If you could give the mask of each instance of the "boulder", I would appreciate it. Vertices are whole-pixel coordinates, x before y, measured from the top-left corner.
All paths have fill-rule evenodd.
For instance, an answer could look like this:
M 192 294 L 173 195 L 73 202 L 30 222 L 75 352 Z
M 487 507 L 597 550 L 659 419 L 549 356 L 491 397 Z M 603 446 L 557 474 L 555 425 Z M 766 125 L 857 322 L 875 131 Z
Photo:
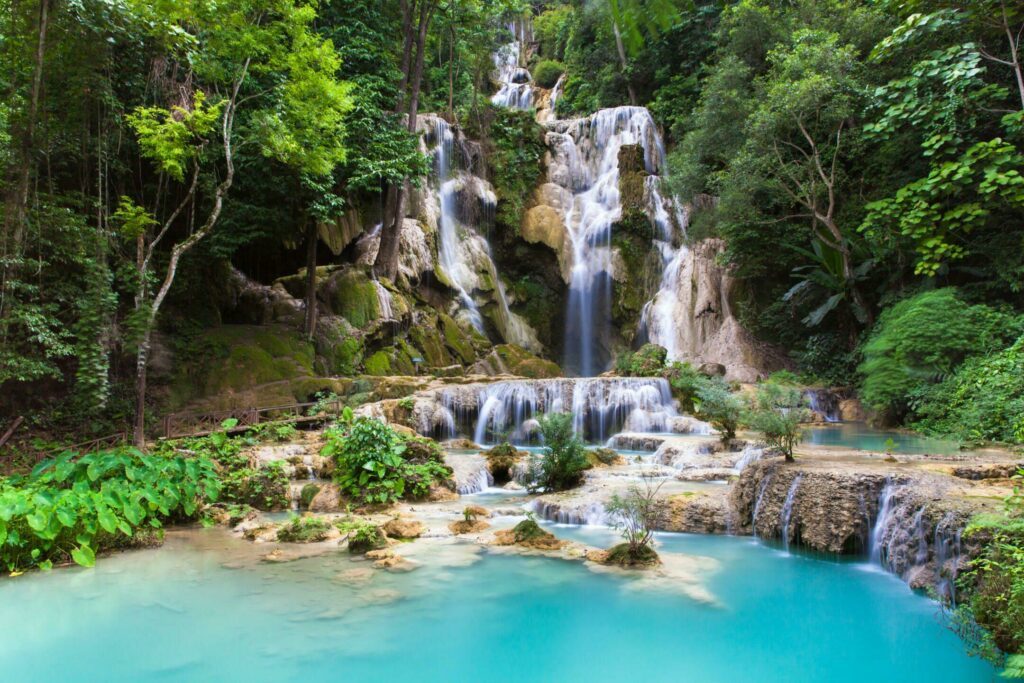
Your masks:
M 424 532 L 425 528 L 423 524 L 417 520 L 396 517 L 390 520 L 382 527 L 387 536 L 391 538 L 402 539 L 410 539 L 417 538 Z
M 320 489 L 312 499 L 309 504 L 309 511 L 314 512 L 328 513 L 331 512 L 340 512 L 342 509 L 340 489 L 337 484 L 330 482 L 322 485 Z

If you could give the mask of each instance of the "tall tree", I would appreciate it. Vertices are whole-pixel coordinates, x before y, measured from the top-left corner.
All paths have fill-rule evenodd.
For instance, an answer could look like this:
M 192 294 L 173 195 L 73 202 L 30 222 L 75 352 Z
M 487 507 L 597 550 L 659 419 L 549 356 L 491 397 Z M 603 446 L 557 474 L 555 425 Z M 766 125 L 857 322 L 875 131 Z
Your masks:
M 144 444 L 147 366 L 157 315 L 175 279 L 180 259 L 214 230 L 235 176 L 234 149 L 240 143 L 260 144 L 268 154 L 319 175 L 328 174 L 343 157 L 341 118 L 350 105 L 347 86 L 335 81 L 338 60 L 331 45 L 312 32 L 314 9 L 295 0 L 239 0 L 159 5 L 142 4 L 135 9 L 146 16 L 169 48 L 169 56 L 183 65 L 184 83 L 193 95 L 181 104 L 139 108 L 130 119 L 145 157 L 171 179 L 180 183 L 188 179 L 176 205 L 161 222 L 129 198 L 122 201 L 121 214 L 126 230 L 141 236 L 158 227 L 140 259 L 134 318 L 139 334 L 136 356 L 136 399 L 134 443 Z M 153 294 L 149 280 L 155 276 L 155 247 L 181 230 L 178 220 L 188 206 L 193 212 L 198 201 L 199 180 L 204 161 L 209 162 L 209 173 L 218 177 L 203 219 L 171 246 L 169 258 Z M 249 124 L 242 130 L 243 140 L 237 140 L 236 116 L 249 109 Z M 218 165 L 205 152 L 215 130 Z M 213 95 L 213 104 L 206 104 L 207 91 Z
M 401 111 L 404 105 L 407 129 L 411 134 L 415 134 L 427 42 L 427 35 L 431 20 L 437 5 L 437 0 L 402 0 L 403 28 L 402 76 L 396 104 L 396 111 Z M 374 267 L 375 274 L 393 280 L 397 274 L 399 241 L 406 210 L 408 191 L 408 177 L 388 188 L 385 216 L 381 231 L 379 245 Z

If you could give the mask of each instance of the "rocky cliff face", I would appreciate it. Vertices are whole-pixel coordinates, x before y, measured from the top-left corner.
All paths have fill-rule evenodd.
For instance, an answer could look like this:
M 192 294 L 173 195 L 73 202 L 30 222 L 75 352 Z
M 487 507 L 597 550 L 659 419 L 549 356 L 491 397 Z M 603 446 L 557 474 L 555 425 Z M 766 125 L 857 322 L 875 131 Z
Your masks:
M 831 554 L 859 554 L 906 580 L 912 587 L 932 589 L 941 594 L 950 592 L 957 573 L 975 549 L 962 539 L 961 533 L 973 515 L 999 509 L 1000 498 L 985 496 L 984 485 L 976 486 L 943 470 L 898 465 L 834 463 L 820 461 L 789 463 L 775 457 L 747 466 L 733 488 L 730 499 L 738 530 Z

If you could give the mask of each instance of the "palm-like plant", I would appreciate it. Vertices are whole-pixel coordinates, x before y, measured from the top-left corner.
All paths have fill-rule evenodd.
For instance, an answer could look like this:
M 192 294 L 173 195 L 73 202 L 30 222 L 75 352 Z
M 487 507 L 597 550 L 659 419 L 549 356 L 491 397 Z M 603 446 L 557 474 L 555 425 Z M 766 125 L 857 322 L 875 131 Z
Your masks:
M 851 255 L 858 264 L 853 270 L 853 277 L 850 281 L 844 276 L 842 254 L 836 249 L 815 238 L 811 250 L 795 247 L 791 247 L 811 262 L 792 270 L 792 277 L 800 280 L 784 294 L 783 301 L 796 303 L 821 302 L 801 321 L 809 327 L 816 327 L 834 310 L 844 303 L 860 323 L 867 323 L 870 317 L 869 313 L 852 295 L 852 289 L 860 282 L 866 279 L 876 262 L 867 252 L 863 244 L 854 242 L 850 244 Z

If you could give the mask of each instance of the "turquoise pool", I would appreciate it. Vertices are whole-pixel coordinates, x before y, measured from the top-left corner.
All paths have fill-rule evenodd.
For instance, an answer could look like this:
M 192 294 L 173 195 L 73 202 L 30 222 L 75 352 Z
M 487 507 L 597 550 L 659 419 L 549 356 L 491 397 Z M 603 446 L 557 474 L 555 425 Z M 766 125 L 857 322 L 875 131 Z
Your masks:
M 71 569 L 0 581 L 0 670 L 8 681 L 392 681 L 453 682 L 556 681 L 833 682 L 893 681 L 967 683 L 994 680 L 992 668 L 966 656 L 959 640 L 938 621 L 936 604 L 913 593 L 897 579 L 856 565 L 788 555 L 745 538 L 663 535 L 662 551 L 712 557 L 714 568 L 700 578 L 714 597 L 713 604 L 670 593 L 634 589 L 628 578 L 592 572 L 579 563 L 546 558 L 474 554 L 475 548 L 460 544 L 420 549 L 421 569 L 405 574 L 371 573 L 342 551 L 281 564 L 257 562 L 257 554 L 265 551 L 213 529 L 171 534 L 164 548 L 104 558 L 94 570 Z M 615 539 L 607 529 L 555 529 L 556 533 L 604 546 Z
M 877 452 L 885 452 L 887 439 L 892 439 L 894 453 L 915 454 L 951 455 L 961 451 L 957 442 L 938 439 L 908 432 L 875 429 L 863 423 L 855 423 L 851 422 L 809 427 L 804 430 L 803 439 L 804 444 L 831 447 L 840 447 Z

